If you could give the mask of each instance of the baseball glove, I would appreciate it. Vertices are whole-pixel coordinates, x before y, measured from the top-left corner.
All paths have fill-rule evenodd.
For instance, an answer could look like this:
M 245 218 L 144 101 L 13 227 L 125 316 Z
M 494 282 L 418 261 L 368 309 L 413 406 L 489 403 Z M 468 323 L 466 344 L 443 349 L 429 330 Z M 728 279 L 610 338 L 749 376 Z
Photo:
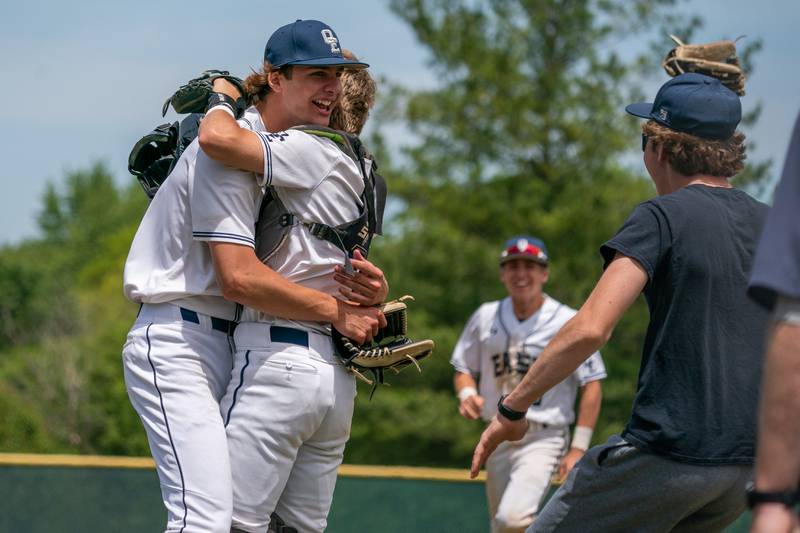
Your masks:
M 358 345 L 333 328 L 332 337 L 337 354 L 341 357 L 344 363 L 358 378 L 375 387 L 380 383 L 384 383 L 383 372 L 388 369 L 398 373 L 405 368 L 412 365 L 420 371 L 419 361 L 432 353 L 435 343 L 431 340 L 413 341 L 407 337 L 407 307 L 404 301 L 413 300 L 412 296 L 405 296 L 385 303 L 380 306 L 388 325 L 381 328 L 373 340 L 363 345 Z M 364 375 L 364 371 L 370 371 L 375 379 L 369 379 Z
M 200 75 L 178 88 L 165 102 L 162 109 L 162 116 L 166 115 L 170 103 L 178 114 L 191 113 L 204 113 L 207 105 L 209 96 L 213 91 L 213 84 L 214 80 L 221 77 L 235 85 L 242 96 L 246 94 L 242 80 L 223 70 L 207 70 Z M 237 102 L 237 108 L 244 109 L 244 98 L 240 98 Z
M 746 76 L 740 65 L 736 52 L 736 41 L 730 40 L 724 40 L 703 44 L 685 44 L 674 35 L 669 35 L 677 46 L 668 53 L 662 62 L 662 66 L 669 75 L 673 77 L 688 72 L 693 72 L 707 75 L 719 79 L 721 83 L 742 97 L 745 93 L 745 84 Z

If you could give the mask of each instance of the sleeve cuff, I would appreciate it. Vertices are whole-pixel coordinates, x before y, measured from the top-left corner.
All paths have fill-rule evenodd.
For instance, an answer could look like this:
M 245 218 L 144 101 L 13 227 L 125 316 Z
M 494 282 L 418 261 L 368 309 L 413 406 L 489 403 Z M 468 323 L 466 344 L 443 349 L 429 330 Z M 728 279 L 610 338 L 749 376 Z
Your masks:
M 193 236 L 194 240 L 212 242 L 224 242 L 248 246 L 251 248 L 255 248 L 255 242 L 253 238 L 235 234 L 220 232 L 214 232 L 194 231 Z

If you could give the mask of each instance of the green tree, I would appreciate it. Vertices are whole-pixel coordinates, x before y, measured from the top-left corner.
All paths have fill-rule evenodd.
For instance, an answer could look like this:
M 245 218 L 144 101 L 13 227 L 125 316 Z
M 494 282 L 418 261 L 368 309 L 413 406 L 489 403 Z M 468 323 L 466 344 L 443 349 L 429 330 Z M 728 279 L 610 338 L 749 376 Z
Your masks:
M 0 404 L 0 418 L 12 421 L 14 429 L 0 433 L 0 449 L 11 451 L 78 451 L 96 453 L 146 453 L 147 448 L 139 422 L 128 403 L 122 378 L 120 352 L 127 330 L 135 316 L 136 308 L 124 299 L 121 289 L 122 269 L 131 239 L 147 202 L 137 186 L 117 187 L 107 169 L 98 162 L 88 169 L 68 173 L 62 191 L 51 185 L 45 192 L 39 220 L 41 237 L 0 251 L 0 284 L 6 296 L 0 306 L 2 325 L 0 332 L 0 390 L 4 399 Z
M 365 428 L 394 427 L 399 440 L 391 461 L 466 464 L 480 426 L 458 420 L 448 359 L 461 328 L 479 303 L 505 295 L 497 278 L 499 245 L 514 234 L 536 234 L 547 242 L 552 262 L 548 293 L 574 307 L 581 305 L 601 273 L 599 246 L 613 234 L 637 203 L 655 194 L 651 182 L 634 169 L 640 122 L 624 115 L 624 105 L 641 97 L 640 80 L 669 49 L 668 33 L 689 37 L 701 21 L 670 16 L 675 1 L 501 0 L 473 1 L 431 0 L 391 0 L 391 10 L 407 23 L 426 50 L 438 83 L 428 90 L 392 85 L 377 118 L 379 125 L 371 142 L 384 166 L 394 201 L 390 236 L 378 240 L 374 258 L 384 269 L 396 294 L 410 292 L 417 297 L 414 331 L 435 338 L 438 347 L 423 376 L 401 376 L 399 387 L 432 388 L 423 394 L 407 394 L 389 390 L 371 403 L 362 402 L 357 411 L 354 435 Z M 597 440 L 619 430 L 629 411 L 647 316 L 643 302 L 638 302 L 622 321 L 604 352 L 610 376 L 604 385 L 604 403 Z M 407 133 L 403 147 L 389 149 L 381 132 L 397 124 Z M 622 41 L 630 43 L 638 33 L 642 54 L 626 61 L 615 45 Z M 431 421 L 430 429 L 403 435 L 409 413 Z M 354 438 L 348 450 L 349 461 L 375 460 Z M 660 52 L 647 52 L 646 42 L 657 35 Z M 660 26 L 644 26 L 640 21 L 662 21 Z

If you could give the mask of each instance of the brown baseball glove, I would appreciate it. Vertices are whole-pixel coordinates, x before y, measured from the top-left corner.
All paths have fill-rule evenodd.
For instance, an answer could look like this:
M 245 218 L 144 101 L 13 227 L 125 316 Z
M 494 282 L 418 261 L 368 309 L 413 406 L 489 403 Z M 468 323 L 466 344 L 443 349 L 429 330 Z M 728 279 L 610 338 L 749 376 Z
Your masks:
M 740 65 L 739 59 L 736 52 L 736 41 L 730 40 L 722 40 L 704 44 L 685 44 L 677 36 L 669 35 L 677 46 L 668 53 L 662 62 L 662 66 L 669 75 L 673 77 L 687 72 L 693 72 L 707 75 L 719 79 L 721 83 L 742 97 L 745 93 L 745 84 L 746 76 Z
M 435 343 L 431 340 L 412 341 L 407 335 L 407 310 L 406 301 L 413 300 L 412 296 L 405 296 L 385 303 L 380 306 L 388 325 L 380 329 L 374 340 L 360 346 L 333 328 L 332 337 L 337 354 L 341 357 L 345 365 L 360 379 L 373 386 L 384 383 L 384 370 L 391 370 L 397 373 L 409 366 L 414 366 L 421 372 L 419 361 L 432 353 Z M 370 371 L 375 379 L 369 379 L 364 375 L 364 371 Z

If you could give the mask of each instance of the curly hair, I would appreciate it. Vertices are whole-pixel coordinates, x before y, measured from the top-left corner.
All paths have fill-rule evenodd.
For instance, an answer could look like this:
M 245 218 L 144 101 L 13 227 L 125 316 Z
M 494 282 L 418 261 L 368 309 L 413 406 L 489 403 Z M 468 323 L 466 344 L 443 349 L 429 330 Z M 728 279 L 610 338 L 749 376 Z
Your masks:
M 723 177 L 731 177 L 742 171 L 746 157 L 745 135 L 737 130 L 730 138 L 723 140 L 706 139 L 670 129 L 652 120 L 642 124 L 642 131 L 652 143 L 662 146 L 668 157 L 671 167 L 677 172 L 686 176 L 701 174 Z
M 340 77 L 342 88 L 341 97 L 333 109 L 330 120 L 330 127 L 359 135 L 369 115 L 369 111 L 373 107 L 378 85 L 366 69 L 349 69 L 345 68 L 342 72 Z M 281 73 L 289 80 L 292 76 L 292 66 L 287 66 L 275 68 L 265 61 L 260 72 L 254 70 L 244 81 L 246 99 L 251 106 L 257 103 L 270 93 L 269 77 L 271 73 L 277 71 Z M 343 56 L 348 59 L 357 60 L 357 56 L 348 50 L 342 50 Z
M 340 100 L 332 112 L 330 122 L 330 128 L 342 130 L 352 134 L 359 135 L 368 118 L 370 109 L 374 106 L 377 85 L 375 81 L 366 69 L 345 69 L 340 77 L 342 89 Z M 355 55 L 344 49 L 342 54 L 349 59 L 358 59 Z

